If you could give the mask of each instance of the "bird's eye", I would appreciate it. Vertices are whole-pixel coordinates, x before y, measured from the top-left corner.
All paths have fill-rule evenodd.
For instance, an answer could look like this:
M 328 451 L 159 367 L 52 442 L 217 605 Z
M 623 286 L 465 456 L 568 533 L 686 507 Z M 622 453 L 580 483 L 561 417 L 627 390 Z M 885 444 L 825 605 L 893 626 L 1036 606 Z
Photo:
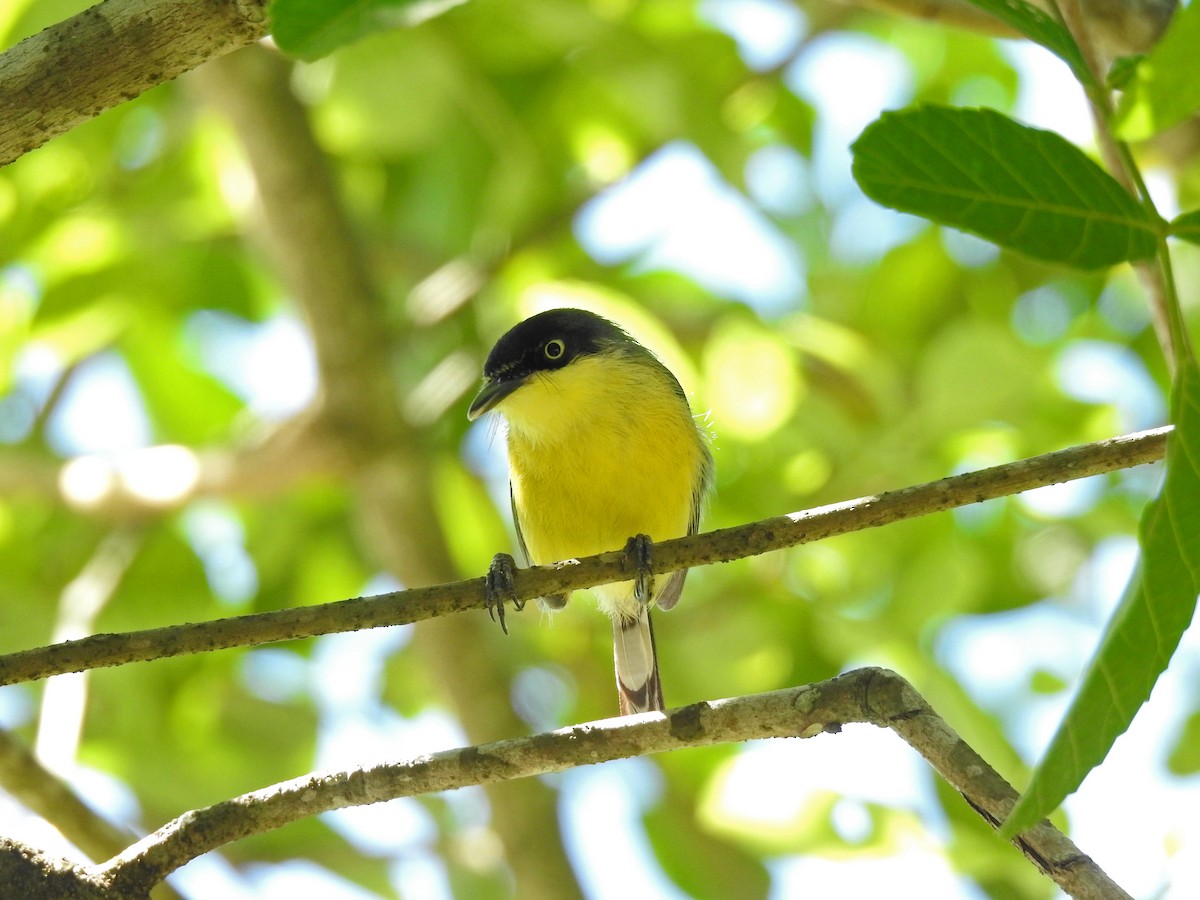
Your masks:
M 556 361 L 562 358 L 565 352 L 565 343 L 560 339 L 552 339 L 545 344 L 544 349 L 545 357 L 549 360 Z

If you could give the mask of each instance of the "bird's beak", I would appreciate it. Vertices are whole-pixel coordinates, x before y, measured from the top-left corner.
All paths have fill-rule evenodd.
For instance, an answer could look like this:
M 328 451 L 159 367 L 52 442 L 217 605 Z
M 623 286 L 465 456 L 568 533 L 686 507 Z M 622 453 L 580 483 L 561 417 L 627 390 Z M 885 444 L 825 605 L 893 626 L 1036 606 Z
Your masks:
M 478 393 L 472 402 L 467 413 L 467 418 L 472 421 L 491 410 L 503 400 L 527 382 L 525 377 L 511 379 L 489 380 Z

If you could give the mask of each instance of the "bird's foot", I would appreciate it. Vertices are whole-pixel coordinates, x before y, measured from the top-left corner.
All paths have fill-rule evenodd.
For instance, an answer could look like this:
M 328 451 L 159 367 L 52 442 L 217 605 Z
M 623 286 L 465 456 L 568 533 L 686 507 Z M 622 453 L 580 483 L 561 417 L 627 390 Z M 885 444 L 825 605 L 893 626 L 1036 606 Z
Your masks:
M 494 621 L 498 621 L 503 632 L 508 634 L 505 616 L 505 602 L 511 602 L 515 610 L 520 611 L 524 608 L 524 601 L 515 600 L 514 576 L 517 567 L 512 556 L 505 553 L 497 553 L 493 558 L 485 578 L 485 589 L 486 605 L 490 616 Z
M 626 569 L 634 569 L 634 595 L 638 602 L 644 605 L 649 603 L 653 589 L 652 552 L 653 542 L 648 535 L 638 534 L 628 540 L 624 550 L 624 562 Z

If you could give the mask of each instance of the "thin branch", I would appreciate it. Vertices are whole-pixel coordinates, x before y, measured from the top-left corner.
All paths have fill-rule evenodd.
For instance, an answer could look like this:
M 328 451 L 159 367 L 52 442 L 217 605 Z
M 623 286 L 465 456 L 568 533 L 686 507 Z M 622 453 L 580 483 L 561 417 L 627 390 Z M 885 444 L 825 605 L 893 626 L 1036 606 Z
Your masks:
M 933 482 L 662 543 L 654 546 L 652 566 L 657 574 L 719 562 L 726 562 L 1005 496 L 1040 487 L 1159 461 L 1164 451 L 1170 426 L 1074 447 Z M 333 633 L 411 623 L 486 606 L 483 577 L 324 604 L 125 633 L 100 635 L 0 656 L 0 685 L 32 680 L 61 673 Z M 624 552 L 613 551 L 578 560 L 517 570 L 513 600 L 526 600 L 631 578 Z
M 316 773 L 247 794 L 181 816 L 101 866 L 89 869 L 89 876 L 119 897 L 137 896 L 188 861 L 228 843 L 334 809 L 563 771 L 579 766 L 690 747 L 780 737 L 806 738 L 839 731 L 845 723 L 867 723 L 893 730 L 923 756 L 993 828 L 1004 818 L 1019 796 L 930 706 L 906 680 L 889 670 L 864 668 L 812 685 L 744 697 L 694 704 L 666 712 L 614 718 L 565 728 L 553 732 L 437 753 L 405 762 L 337 772 Z M 1046 821 L 1018 836 L 1013 843 L 1045 874 L 1073 898 L 1124 898 L 1129 896 L 1056 828 Z

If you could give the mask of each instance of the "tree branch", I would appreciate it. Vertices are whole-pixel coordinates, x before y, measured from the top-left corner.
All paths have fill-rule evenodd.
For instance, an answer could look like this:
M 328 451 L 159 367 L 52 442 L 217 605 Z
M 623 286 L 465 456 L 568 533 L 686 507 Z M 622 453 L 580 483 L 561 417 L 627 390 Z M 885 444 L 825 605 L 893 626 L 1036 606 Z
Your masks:
M 106 860 L 128 845 L 132 835 L 97 814 L 61 779 L 43 766 L 25 744 L 9 731 L 0 729 L 0 787 L 35 813 L 50 821 L 73 843 L 93 860 Z
M 1017 800 L 1017 792 L 956 734 L 907 681 L 889 670 L 864 667 L 821 683 L 745 697 L 698 703 L 668 711 L 616 718 L 578 725 L 543 734 L 445 751 L 403 762 L 336 772 L 315 773 L 184 814 L 102 865 L 78 869 L 80 880 L 101 890 L 104 898 L 140 898 L 155 884 L 187 862 L 228 843 L 324 812 L 398 798 L 547 774 L 579 766 L 690 747 L 780 737 L 806 738 L 840 731 L 845 723 L 867 723 L 893 730 L 923 756 L 994 829 Z M 1013 842 L 1039 870 L 1074 898 L 1128 898 L 1127 894 L 1047 820 L 1015 837 Z
M 903 489 L 656 544 L 651 565 L 656 574 L 742 558 L 1072 480 L 1162 460 L 1170 426 L 1083 445 Z M 326 634 L 410 623 L 486 606 L 483 577 L 317 605 L 125 633 L 100 635 L 0 656 L 0 685 L 32 680 L 62 673 Z M 630 579 L 624 552 L 613 551 L 582 559 L 517 570 L 512 600 L 523 600 Z
M 266 0 L 106 0 L 21 42 L 0 57 L 0 166 L 5 165 L 76 125 L 216 57 L 262 38 L 267 32 Z

